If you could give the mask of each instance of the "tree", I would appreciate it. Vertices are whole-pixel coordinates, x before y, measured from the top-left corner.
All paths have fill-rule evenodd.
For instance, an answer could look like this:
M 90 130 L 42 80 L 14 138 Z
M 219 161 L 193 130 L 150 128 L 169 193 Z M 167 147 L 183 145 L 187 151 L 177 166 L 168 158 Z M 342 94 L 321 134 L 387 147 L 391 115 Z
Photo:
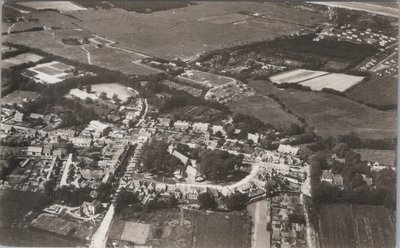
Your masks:
M 99 98 L 105 100 L 107 99 L 107 93 L 105 92 L 101 92 Z
M 87 104 L 92 104 L 93 103 L 93 99 L 89 97 L 87 97 L 86 96 L 85 101 Z
M 91 93 L 92 91 L 92 86 L 91 85 L 87 85 L 86 87 L 86 91 L 87 93 Z
M 215 200 L 209 191 L 205 192 L 203 192 L 198 195 L 198 200 L 199 204 L 202 209 L 214 209 L 218 206 L 217 205 Z
M 245 207 L 245 203 L 249 200 L 249 196 L 246 194 L 239 193 L 235 193 L 225 198 L 225 203 L 228 209 L 231 210 L 240 210 L 244 208 Z
M 120 102 L 120 99 L 119 99 L 117 94 L 115 92 L 112 97 L 112 100 L 115 102 Z

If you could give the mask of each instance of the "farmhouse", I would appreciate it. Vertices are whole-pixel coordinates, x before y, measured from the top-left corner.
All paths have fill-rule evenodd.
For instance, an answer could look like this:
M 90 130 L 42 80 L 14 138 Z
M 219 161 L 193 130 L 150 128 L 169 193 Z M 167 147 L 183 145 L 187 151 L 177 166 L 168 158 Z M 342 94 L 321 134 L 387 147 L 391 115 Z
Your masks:
M 13 119 L 17 122 L 23 122 L 23 120 L 24 114 L 17 111 L 14 116 Z
M 193 130 L 199 132 L 206 132 L 208 129 L 209 125 L 210 124 L 206 123 L 195 122 L 192 126 Z
M 169 127 L 171 122 L 172 121 L 168 118 L 157 118 L 157 120 L 160 126 L 165 127 Z
M 258 133 L 253 134 L 249 133 L 248 134 L 247 139 L 250 140 L 251 140 L 256 144 L 258 143 L 260 136 Z
M 27 155 L 32 156 L 40 156 L 42 153 L 43 148 L 42 147 L 34 146 L 29 146 L 27 150 Z
M 178 130 L 185 130 L 189 128 L 190 124 L 188 122 L 184 121 L 176 121 L 174 124 L 174 128 Z
M 326 170 L 324 170 L 321 177 L 321 182 L 326 182 L 330 184 L 334 183 L 333 182 L 333 175 L 330 171 Z

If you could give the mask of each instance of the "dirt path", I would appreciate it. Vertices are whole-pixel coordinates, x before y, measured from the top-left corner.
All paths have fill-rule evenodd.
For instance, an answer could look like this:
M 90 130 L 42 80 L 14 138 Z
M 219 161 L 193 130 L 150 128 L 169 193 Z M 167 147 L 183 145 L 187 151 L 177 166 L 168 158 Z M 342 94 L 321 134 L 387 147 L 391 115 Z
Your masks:
M 88 64 L 92 65 L 90 52 L 83 46 L 85 45 L 81 45 L 81 48 L 86 52 L 87 56 Z

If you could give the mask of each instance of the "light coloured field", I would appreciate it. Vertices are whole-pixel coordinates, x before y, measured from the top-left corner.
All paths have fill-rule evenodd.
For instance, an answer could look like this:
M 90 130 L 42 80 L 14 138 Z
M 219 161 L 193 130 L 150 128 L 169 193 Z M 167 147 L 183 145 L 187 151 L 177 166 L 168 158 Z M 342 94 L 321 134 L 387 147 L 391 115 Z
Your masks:
M 215 87 L 236 81 L 232 78 L 227 77 L 209 73 L 196 70 L 187 70 L 187 71 L 179 76 L 181 78 L 185 78 L 185 79 L 190 81 L 195 84 L 208 87 Z
M 87 9 L 74 3 L 69 1 L 31 1 L 29 2 L 18 2 L 18 4 L 27 7 L 39 10 L 46 9 L 56 9 L 60 11 L 72 11 L 85 10 Z
M 240 22 L 248 19 L 253 17 L 251 17 L 246 15 L 235 13 L 231 13 L 233 14 L 228 14 L 220 16 L 213 16 L 199 19 L 199 21 L 202 21 L 215 24 L 223 24 Z
M 73 76 L 72 72 L 67 72 L 68 69 L 72 69 L 74 67 L 71 67 L 61 62 L 56 61 L 52 61 L 47 63 L 39 64 L 34 67 L 29 68 L 28 70 L 36 73 L 35 78 L 39 80 L 43 83 L 52 84 L 58 83 L 62 81 L 67 78 L 73 77 Z
M 364 77 L 348 75 L 347 74 L 335 73 L 331 73 L 326 75 L 325 75 L 301 82 L 300 84 L 304 86 L 309 87 L 313 90 L 314 90 L 318 91 L 324 89 L 322 88 L 327 88 L 342 92 L 346 91 L 346 90 L 360 82 L 364 79 Z
M 375 162 L 376 161 L 380 163 L 382 165 L 396 166 L 396 151 L 392 150 L 384 150 L 364 149 L 355 149 L 356 152 L 360 153 L 362 161 L 363 160 Z
M 271 82 L 279 84 L 284 83 L 297 83 L 306 80 L 321 76 L 327 74 L 328 72 L 319 71 L 315 71 L 303 69 L 296 69 L 291 71 L 280 73 L 271 77 L 270 78 Z
M 92 91 L 94 91 L 97 96 L 100 96 L 101 92 L 106 92 L 108 97 L 110 98 L 114 95 L 112 94 L 117 94 L 119 99 L 123 100 L 121 101 L 126 101 L 129 97 L 138 95 L 134 92 L 132 92 L 127 89 L 127 87 L 118 83 L 110 83 L 108 84 L 98 84 L 92 85 Z
M 14 57 L 8 58 L 1 61 L 2 68 L 8 68 L 13 66 L 31 62 L 35 63 L 42 59 L 43 59 L 43 57 L 32 53 L 22 53 L 24 54 L 20 54 Z
M 310 3 L 324 5 L 332 7 L 342 8 L 347 9 L 363 11 L 387 16 L 398 17 L 399 15 L 399 11 L 398 7 L 392 6 L 385 6 L 385 4 L 379 3 L 357 2 L 324 2 L 320 1 L 322 2 L 312 2 Z
M 125 222 L 125 224 L 122 235 L 121 234 L 121 239 L 124 240 L 132 242 L 136 244 L 142 245 L 146 243 L 148 237 L 150 232 L 150 224 L 146 224 L 134 222 Z

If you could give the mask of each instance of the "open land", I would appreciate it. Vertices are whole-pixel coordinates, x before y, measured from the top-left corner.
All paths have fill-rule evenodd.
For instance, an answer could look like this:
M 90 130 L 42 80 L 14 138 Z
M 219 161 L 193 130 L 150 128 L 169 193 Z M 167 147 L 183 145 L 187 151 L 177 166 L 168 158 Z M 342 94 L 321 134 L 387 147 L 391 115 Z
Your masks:
M 393 77 L 380 77 L 371 75 L 369 79 L 362 82 L 353 87 L 346 91 L 346 94 L 349 98 L 361 101 L 365 103 L 380 105 L 397 105 L 398 100 L 397 102 L 398 83 L 397 79 Z
M 210 247 L 219 248 L 223 248 L 227 247 L 236 248 L 248 247 L 250 242 L 250 236 L 251 226 L 247 214 L 244 212 L 233 212 L 229 213 L 219 212 L 208 212 L 198 211 L 184 210 L 184 217 L 190 221 L 195 226 L 193 246 L 195 248 L 206 248 Z
M 286 106 L 290 110 L 294 113 L 304 118 L 310 125 L 315 127 L 319 135 L 324 136 L 335 136 L 353 131 L 365 138 L 390 138 L 396 135 L 396 111 L 381 111 L 363 105 L 340 96 L 319 92 L 312 92 L 293 89 L 279 89 L 268 82 L 264 81 L 252 81 L 248 84 L 257 90 L 256 91 L 267 96 L 270 94 L 277 96 Z
M 395 239 L 396 217 L 394 212 L 381 206 L 346 204 L 331 204 L 327 205 L 322 205 L 319 212 L 320 226 L 321 248 L 344 247 L 358 247 L 369 248 L 378 247 L 387 248 L 395 246 Z
M 73 12 L 71 14 L 81 21 L 75 23 L 83 28 L 100 35 L 119 42 L 118 46 L 158 57 L 170 59 L 178 57 L 183 58 L 192 58 L 202 52 L 224 47 L 229 47 L 255 41 L 265 40 L 292 33 L 301 28 L 312 26 L 323 21 L 324 17 L 320 14 L 291 8 L 279 3 L 250 3 L 245 5 L 234 3 L 201 3 L 178 9 L 156 12 L 149 14 L 136 14 L 121 9 L 101 10 L 89 10 Z M 199 21 L 199 19 L 236 13 L 247 11 L 269 15 L 268 19 L 257 19 L 259 24 L 243 22 L 237 25 L 230 23 L 216 24 L 205 21 Z M 109 29 L 110 25 L 117 25 L 119 29 Z M 291 15 L 291 22 L 287 21 L 287 15 Z
M 259 119 L 265 123 L 269 123 L 274 126 L 278 127 L 289 128 L 291 124 L 300 124 L 300 122 L 292 115 L 284 111 L 281 106 L 272 99 L 264 95 L 256 95 L 254 96 L 247 97 L 234 101 L 230 102 L 228 105 L 233 112 L 251 115 Z
M 325 88 L 332 89 L 341 92 L 343 92 L 362 81 L 364 77 L 348 75 L 339 73 L 331 73 L 326 75 L 325 75 L 304 81 L 300 83 L 300 84 L 304 86 L 309 87 L 313 90 L 319 91 Z
M 360 153 L 361 157 L 361 160 L 371 161 L 373 162 L 377 161 L 380 165 L 383 165 L 396 166 L 396 151 L 392 150 L 384 150 L 364 149 L 355 149 L 356 152 Z
M 33 62 L 33 63 L 37 62 L 42 59 L 43 59 L 43 57 L 32 53 L 24 53 L 17 55 L 17 56 L 2 60 L 1 62 L 2 66 L 2 68 L 8 68 L 13 66 L 22 64 L 27 63 Z
M 398 7 L 391 5 L 393 4 L 387 5 L 384 3 L 379 3 L 359 2 L 313 2 L 311 3 L 326 5 L 332 7 L 342 8 L 362 11 L 374 13 L 376 14 L 397 17 L 399 16 L 399 12 Z
M 88 97 L 94 99 L 92 100 L 97 99 L 99 98 L 101 93 L 104 92 L 108 95 L 106 96 L 111 99 L 111 97 L 115 94 L 117 95 L 120 100 L 125 101 L 130 97 L 132 96 L 136 96 L 137 94 L 128 90 L 127 87 L 122 85 L 118 83 L 108 83 L 106 84 L 95 84 L 91 86 L 91 92 L 89 93 L 85 91 L 87 90 L 72 89 L 69 94 L 70 94 L 81 99 L 81 100 L 85 100 Z
M 311 79 L 317 77 L 327 74 L 328 74 L 328 72 L 316 71 L 301 69 L 297 69 L 293 70 L 281 73 L 275 75 L 270 77 L 271 82 L 279 84 L 282 83 L 296 83 Z
M 46 9 L 56 9 L 60 11 L 74 11 L 83 10 L 87 9 L 74 3 L 69 1 L 30 1 L 28 2 L 18 2 L 18 4 L 27 7 L 39 10 Z

